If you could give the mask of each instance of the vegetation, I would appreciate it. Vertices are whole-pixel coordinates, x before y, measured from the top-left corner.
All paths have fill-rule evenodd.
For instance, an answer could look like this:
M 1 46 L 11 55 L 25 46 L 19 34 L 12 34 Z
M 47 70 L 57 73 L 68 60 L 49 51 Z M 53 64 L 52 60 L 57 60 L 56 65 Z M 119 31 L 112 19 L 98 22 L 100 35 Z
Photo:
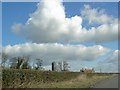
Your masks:
M 1 65 L 3 69 L 5 65 L 5 63 L 6 61 L 8 56 L 6 55 L 8 54 L 2 53 L 2 61 Z
M 88 73 L 88 74 L 77 72 L 61 72 L 45 71 L 34 70 L 26 69 L 4 69 L 3 72 L 3 80 L 2 84 L 3 88 L 47 88 L 45 87 L 50 88 L 82 88 L 89 87 L 99 81 L 106 78 L 109 78 L 113 75 L 111 74 L 102 74 Z
M 82 69 L 83 73 L 77 72 L 69 72 L 69 68 L 68 63 L 64 61 L 63 64 L 63 66 L 61 62 L 60 63 L 59 61 L 58 66 L 60 70 L 60 72 L 55 72 L 58 70 L 52 71 L 44 71 L 42 65 L 43 61 L 40 59 L 36 59 L 35 66 L 33 68 L 35 69 L 30 69 L 29 66 L 28 62 L 29 60 L 29 56 L 17 57 L 11 58 L 10 61 L 12 63 L 10 67 L 11 68 L 5 69 L 5 64 L 7 60 L 8 56 L 7 55 L 3 53 L 2 56 L 2 61 L 1 65 L 3 69 L 2 74 L 2 84 L 3 88 L 47 88 L 45 87 L 50 88 L 85 88 L 90 87 L 96 83 L 97 82 L 101 80 L 107 78 L 109 78 L 114 75 L 112 74 L 100 74 L 94 73 L 94 69 L 90 70 L 83 70 Z

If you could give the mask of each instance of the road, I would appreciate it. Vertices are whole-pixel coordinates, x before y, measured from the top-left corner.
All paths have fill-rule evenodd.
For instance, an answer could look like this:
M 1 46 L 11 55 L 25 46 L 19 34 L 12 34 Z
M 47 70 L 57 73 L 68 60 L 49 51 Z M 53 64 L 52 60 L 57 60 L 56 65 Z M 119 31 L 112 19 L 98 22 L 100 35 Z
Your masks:
M 94 88 L 118 88 L 118 76 L 114 77 L 110 79 L 104 80 L 94 86 Z

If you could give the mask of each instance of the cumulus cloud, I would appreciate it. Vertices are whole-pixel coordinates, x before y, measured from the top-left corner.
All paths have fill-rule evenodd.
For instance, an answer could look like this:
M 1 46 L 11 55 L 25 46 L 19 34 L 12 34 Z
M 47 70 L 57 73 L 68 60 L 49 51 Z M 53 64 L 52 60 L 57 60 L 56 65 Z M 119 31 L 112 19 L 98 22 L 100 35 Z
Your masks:
M 91 46 L 87 47 L 83 45 L 65 45 L 56 43 L 52 44 L 42 44 L 30 43 L 26 43 L 24 44 L 20 44 L 12 46 L 10 45 L 3 47 L 3 52 L 7 54 L 9 58 L 21 56 L 30 56 L 30 58 L 32 61 L 33 62 L 37 59 L 35 58 L 39 58 L 43 59 L 43 61 L 45 65 L 49 65 L 52 61 L 65 61 L 63 60 L 70 61 L 74 61 L 78 60 L 83 61 L 92 61 L 97 59 L 104 55 L 110 51 L 111 50 L 100 45 Z
M 107 15 L 104 9 L 94 8 L 93 8 L 89 5 L 84 5 L 84 8 L 81 12 L 82 18 L 83 16 L 85 20 L 86 18 L 89 22 L 89 24 L 97 23 L 101 24 L 108 23 L 112 23 L 114 19 L 112 16 Z
M 49 43 L 57 42 L 61 43 L 62 42 L 70 42 L 74 41 L 76 42 L 81 41 L 79 42 L 85 41 L 104 42 L 106 42 L 116 40 L 118 39 L 118 24 L 117 19 L 115 19 L 107 15 L 104 10 L 102 10 L 92 9 L 89 5 L 85 5 L 85 10 L 84 8 L 82 12 L 81 10 L 81 15 L 83 16 L 76 15 L 72 17 L 68 18 L 66 17 L 65 12 L 66 14 L 65 9 L 61 1 L 59 0 L 50 0 L 52 1 L 46 0 L 42 0 L 37 6 L 37 10 L 33 13 L 30 16 L 30 17 L 25 24 L 19 24 L 21 23 L 15 24 L 12 27 L 13 32 L 20 35 L 25 37 L 27 39 L 33 41 L 31 42 L 40 43 L 46 43 L 51 42 Z M 82 26 L 83 18 L 87 18 L 89 21 L 89 23 L 94 23 L 92 22 L 100 23 L 101 25 L 97 27 L 92 27 L 87 30 L 86 27 L 84 27 Z

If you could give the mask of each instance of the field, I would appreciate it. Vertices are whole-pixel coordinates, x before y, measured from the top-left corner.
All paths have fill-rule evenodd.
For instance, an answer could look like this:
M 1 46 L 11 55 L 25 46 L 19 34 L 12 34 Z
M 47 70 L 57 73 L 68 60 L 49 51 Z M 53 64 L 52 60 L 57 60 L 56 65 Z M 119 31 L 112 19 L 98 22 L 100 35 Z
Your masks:
M 113 76 L 115 75 L 113 74 L 103 74 L 97 73 L 89 74 L 91 73 L 86 74 L 78 72 L 58 72 L 46 71 L 30 70 L 26 69 L 22 70 L 14 69 L 5 69 L 4 68 L 3 73 L 2 77 L 3 75 L 2 86 L 4 88 L 88 88 L 95 84 L 96 83 L 104 79 L 108 79 L 112 77 Z

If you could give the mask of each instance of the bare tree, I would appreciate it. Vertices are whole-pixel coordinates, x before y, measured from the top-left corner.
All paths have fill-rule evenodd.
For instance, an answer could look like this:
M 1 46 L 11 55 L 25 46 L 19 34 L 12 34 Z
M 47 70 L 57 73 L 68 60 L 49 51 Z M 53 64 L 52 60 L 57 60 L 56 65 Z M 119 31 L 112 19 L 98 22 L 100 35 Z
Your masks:
M 29 56 L 25 56 L 27 57 L 24 56 L 22 57 L 18 57 L 18 60 L 16 68 L 19 69 L 28 69 L 28 66 Z
M 67 62 L 65 61 L 63 61 L 63 71 L 68 71 L 70 67 L 69 67 Z
M 8 58 L 7 54 L 3 53 L 2 54 L 2 61 L 1 65 L 3 69 L 5 66 L 5 64 Z
M 17 62 L 18 58 L 16 57 L 14 57 L 10 59 L 10 68 L 16 68 L 17 64 Z
M 42 64 L 43 66 L 43 60 L 40 59 L 36 59 L 37 63 L 36 61 L 36 67 L 34 68 L 41 70 L 43 69 Z
M 25 56 L 27 57 L 23 57 L 23 62 L 20 67 L 20 68 L 24 69 L 28 69 L 28 66 L 29 56 Z
M 62 62 L 58 62 L 59 68 L 61 72 L 62 70 Z

